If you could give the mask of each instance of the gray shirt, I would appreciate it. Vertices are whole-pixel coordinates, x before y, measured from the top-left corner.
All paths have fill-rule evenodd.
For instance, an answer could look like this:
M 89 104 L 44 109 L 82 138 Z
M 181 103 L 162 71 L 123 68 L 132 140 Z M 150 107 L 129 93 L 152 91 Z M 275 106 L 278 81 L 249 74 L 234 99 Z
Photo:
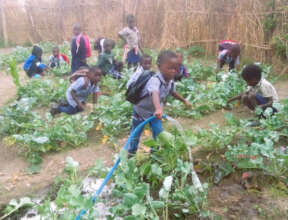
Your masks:
M 155 110 L 155 108 L 153 104 L 152 96 L 152 92 L 158 92 L 160 96 L 160 103 L 163 108 L 163 106 L 164 102 L 169 95 L 176 91 L 176 88 L 173 80 L 171 80 L 167 83 L 164 79 L 163 74 L 159 72 L 156 74 L 148 81 L 143 90 L 141 96 L 144 97 L 140 102 L 133 106 L 134 111 L 138 114 L 138 116 L 142 118 L 142 119 L 146 119 L 150 117 L 154 114 Z
M 89 79 L 88 85 L 85 89 L 85 77 L 79 77 L 78 79 L 71 84 L 66 93 L 66 98 L 68 103 L 75 108 L 77 105 L 77 104 L 73 98 L 71 93 L 73 89 L 74 90 L 78 99 L 80 102 L 84 102 L 91 93 L 97 93 L 100 91 L 98 85 L 92 85 Z

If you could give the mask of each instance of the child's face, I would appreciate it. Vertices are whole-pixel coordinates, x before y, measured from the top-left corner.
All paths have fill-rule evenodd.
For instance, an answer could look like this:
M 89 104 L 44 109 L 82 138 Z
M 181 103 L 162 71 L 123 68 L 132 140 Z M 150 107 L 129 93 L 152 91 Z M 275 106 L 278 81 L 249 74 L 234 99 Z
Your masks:
M 144 70 L 150 70 L 152 67 L 152 60 L 149 58 L 144 59 L 141 63 L 141 67 L 142 66 Z
M 92 83 L 96 83 L 100 82 L 102 74 L 101 70 L 97 70 L 96 72 L 92 73 L 89 74 L 89 79 L 90 79 Z
M 176 58 L 171 58 L 166 60 L 165 60 L 160 64 L 158 66 L 160 71 L 164 76 L 166 79 L 170 80 L 174 79 L 177 74 L 177 70 L 179 65 L 178 63 L 178 59 Z
M 136 25 L 136 20 L 133 19 L 128 22 L 128 27 L 132 29 L 134 29 Z
M 81 32 L 80 27 L 74 27 L 73 30 L 74 35 L 76 36 L 80 34 Z
M 52 52 L 54 57 L 58 56 L 59 52 L 59 49 L 57 48 L 53 48 Z
M 105 52 L 106 53 L 111 53 L 111 52 L 113 48 L 114 47 L 110 44 L 107 45 L 106 44 L 104 48 Z
M 36 55 L 37 58 L 41 58 L 42 56 L 42 52 L 38 52 Z
M 252 87 L 256 86 L 259 82 L 261 80 L 255 79 L 251 79 L 249 80 L 245 80 L 248 86 L 252 86 Z
M 183 55 L 181 53 L 177 53 L 177 55 L 178 63 L 181 64 L 183 63 Z

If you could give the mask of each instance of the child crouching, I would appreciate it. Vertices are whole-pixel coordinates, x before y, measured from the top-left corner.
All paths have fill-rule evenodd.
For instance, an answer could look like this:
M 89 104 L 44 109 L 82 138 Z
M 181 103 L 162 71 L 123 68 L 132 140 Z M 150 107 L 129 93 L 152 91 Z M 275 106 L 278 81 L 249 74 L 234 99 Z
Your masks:
M 260 66 L 254 64 L 250 64 L 245 67 L 242 72 L 242 77 L 246 82 L 248 86 L 247 90 L 243 93 L 238 96 L 232 98 L 226 103 L 228 104 L 236 100 L 242 100 L 243 104 L 247 106 L 249 109 L 253 111 L 258 107 L 265 111 L 266 108 L 270 107 L 273 109 L 274 113 L 278 111 L 273 107 L 274 103 L 278 102 L 279 99 L 276 91 L 272 84 L 269 82 L 264 78 L 262 78 L 262 70 Z
M 152 76 L 147 83 L 141 93 L 142 98 L 138 103 L 133 105 L 132 126 L 132 133 L 138 125 L 150 117 L 154 115 L 157 119 L 150 122 L 150 126 L 152 130 L 153 138 L 156 139 L 158 135 L 162 132 L 162 124 L 163 108 L 164 102 L 169 95 L 171 95 L 182 102 L 188 107 L 190 107 L 190 103 L 185 100 L 182 96 L 177 93 L 175 88 L 174 79 L 177 73 L 178 62 L 177 55 L 173 52 L 168 50 L 161 52 L 158 58 L 158 64 L 159 72 Z M 129 155 L 134 155 L 137 151 L 140 137 L 143 130 L 141 130 L 133 139 L 128 149 Z
M 122 78 L 121 77 L 121 72 L 123 67 L 123 63 L 121 62 L 119 62 L 114 59 L 114 55 L 112 52 L 113 48 L 115 47 L 115 43 L 114 41 L 109 39 L 105 39 L 104 44 L 104 53 L 101 53 L 98 57 L 98 61 L 97 65 L 102 71 L 103 75 L 111 74 L 113 78 L 118 79 Z
M 70 80 L 72 83 L 66 92 L 66 98 L 67 104 L 59 104 L 55 109 L 55 107 L 51 109 L 51 114 L 54 115 L 63 112 L 67 114 L 75 114 L 84 110 L 85 108 L 85 102 L 89 95 L 93 93 L 93 104 L 96 104 L 100 91 L 98 84 L 100 82 L 102 73 L 100 68 L 94 66 L 89 68 L 90 69 L 84 68 L 80 68 L 80 70 L 74 73 L 70 78 Z

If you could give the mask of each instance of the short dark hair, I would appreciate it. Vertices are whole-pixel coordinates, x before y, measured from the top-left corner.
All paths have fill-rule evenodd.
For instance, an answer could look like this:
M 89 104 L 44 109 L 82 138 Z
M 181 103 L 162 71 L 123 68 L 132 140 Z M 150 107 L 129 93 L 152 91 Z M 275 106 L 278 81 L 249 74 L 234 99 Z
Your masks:
M 145 54 L 141 56 L 140 61 L 141 62 L 142 62 L 147 59 L 150 59 L 152 62 L 152 57 L 149 55 Z
M 97 67 L 99 66 L 94 65 L 94 66 L 89 67 L 89 72 L 93 73 L 97 73 L 95 72 L 100 71 L 102 75 L 102 71 L 101 68 Z
M 126 19 L 127 23 L 131 23 L 129 22 L 134 21 L 136 20 L 136 17 L 132 14 L 128 14 L 130 15 L 127 15 Z
M 111 47 L 114 48 L 115 46 L 115 41 L 111 39 L 105 39 L 104 42 L 104 48 L 109 45 L 113 46 Z
M 240 50 L 241 52 L 240 46 L 237 44 L 234 45 L 230 48 L 230 52 L 233 53 L 237 54 L 235 55 L 240 55 Z
M 246 81 L 252 80 L 256 79 L 254 80 L 259 80 L 260 82 L 262 75 L 262 70 L 260 66 L 255 64 L 250 64 L 248 65 L 243 69 L 242 74 L 242 78 Z
M 39 46 L 35 45 L 34 45 L 32 49 L 32 53 L 34 56 L 41 55 L 42 55 L 43 51 Z
M 159 65 L 161 64 L 168 59 L 174 58 L 178 58 L 177 57 L 176 53 L 170 50 L 163 50 L 163 52 L 162 50 L 158 56 L 157 63 Z

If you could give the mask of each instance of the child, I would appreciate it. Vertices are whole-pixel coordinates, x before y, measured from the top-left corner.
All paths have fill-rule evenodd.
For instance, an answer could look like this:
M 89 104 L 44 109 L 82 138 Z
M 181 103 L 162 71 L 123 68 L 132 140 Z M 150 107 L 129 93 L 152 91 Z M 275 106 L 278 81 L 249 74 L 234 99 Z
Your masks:
M 218 70 L 222 68 L 225 64 L 228 64 L 229 66 L 229 71 L 233 70 L 236 67 L 237 70 L 239 70 L 240 64 L 240 46 L 234 41 L 221 41 L 219 44 L 219 51 L 217 63 L 217 68 Z
M 86 60 L 87 51 L 86 50 L 86 45 L 84 37 L 81 34 L 81 27 L 79 24 L 75 24 L 73 29 L 74 35 L 73 40 L 72 38 L 71 49 L 72 58 L 71 67 L 71 72 L 73 73 L 77 71 L 81 66 L 88 66 Z
M 69 64 L 69 60 L 67 56 L 64 54 L 60 54 L 59 49 L 59 47 L 55 46 L 57 47 L 53 47 L 52 52 L 53 55 L 50 56 L 49 61 L 49 67 L 51 68 L 58 67 L 62 64 L 64 63 Z
M 179 51 L 177 51 L 176 54 L 178 58 L 178 62 L 179 66 L 178 68 L 178 72 L 175 78 L 175 81 L 180 81 L 183 77 L 188 78 L 189 76 L 189 75 L 185 66 L 183 63 L 183 54 Z
M 97 52 L 98 50 L 98 55 L 101 55 L 99 54 L 104 53 L 104 46 L 105 38 L 101 37 L 100 37 L 95 41 L 94 46 L 94 48 Z
M 152 60 L 151 56 L 147 55 L 143 55 L 140 60 L 140 64 L 137 69 L 130 78 L 128 82 L 127 83 L 126 88 L 128 89 L 130 85 L 138 79 L 141 74 L 145 71 L 150 71 L 152 67 Z
M 175 85 L 173 80 L 177 74 L 177 70 L 178 62 L 177 56 L 173 51 L 165 50 L 167 51 L 162 51 L 158 57 L 158 64 L 159 72 L 150 78 L 142 92 L 142 99 L 137 104 L 133 105 L 132 126 L 132 131 L 142 122 L 153 115 L 157 118 L 150 123 L 154 140 L 161 133 L 162 129 L 162 121 L 161 121 L 163 114 L 163 104 L 166 98 L 171 94 L 175 98 L 179 100 L 184 103 L 186 107 L 190 107 L 190 103 L 186 101 L 183 97 L 176 92 Z M 139 139 L 141 135 L 142 131 L 135 136 L 130 145 L 128 151 L 130 156 L 135 154 L 138 148 Z
M 64 112 L 67 114 L 75 114 L 84 110 L 85 106 L 85 102 L 88 96 L 92 93 L 93 95 L 93 104 L 96 104 L 98 96 L 99 96 L 100 92 L 98 84 L 100 82 L 102 73 L 100 68 L 94 66 L 89 68 L 81 68 L 71 76 L 70 80 L 72 83 L 66 92 L 66 96 L 67 104 L 61 104 L 55 107 L 51 107 L 51 114 L 54 115 L 58 113 Z
M 276 91 L 272 84 L 262 77 L 262 70 L 259 66 L 254 64 L 251 64 L 246 66 L 242 72 L 242 77 L 246 82 L 248 86 L 248 87 L 247 91 L 240 95 L 230 99 L 227 103 L 228 104 L 235 100 L 242 100 L 243 103 L 250 109 L 254 111 L 256 107 L 262 108 L 264 112 L 264 110 L 269 107 L 273 108 L 274 113 L 278 111 L 276 109 L 272 107 L 274 102 L 275 103 L 278 102 L 278 96 Z
M 126 44 L 124 52 L 124 59 L 128 64 L 128 68 L 131 68 L 132 65 L 137 66 L 140 60 L 140 54 L 139 49 L 143 54 L 143 51 L 140 45 L 140 35 L 138 30 L 136 26 L 136 19 L 134 15 L 128 15 L 127 17 L 127 21 L 128 27 L 126 27 L 119 32 L 118 35 Z
M 42 54 L 43 52 L 41 48 L 37 46 L 34 46 L 32 50 L 32 54 L 27 58 L 24 64 L 24 70 L 29 78 L 38 78 L 43 75 L 43 72 L 48 69 L 46 65 L 42 63 Z
M 104 53 L 101 53 L 98 57 L 98 61 L 97 65 L 102 71 L 103 75 L 111 74 L 115 79 L 120 79 L 121 77 L 121 73 L 123 65 L 122 62 L 119 62 L 115 61 L 114 56 L 112 52 L 113 47 L 114 49 L 115 43 L 114 41 L 109 39 L 105 39 L 104 44 Z

